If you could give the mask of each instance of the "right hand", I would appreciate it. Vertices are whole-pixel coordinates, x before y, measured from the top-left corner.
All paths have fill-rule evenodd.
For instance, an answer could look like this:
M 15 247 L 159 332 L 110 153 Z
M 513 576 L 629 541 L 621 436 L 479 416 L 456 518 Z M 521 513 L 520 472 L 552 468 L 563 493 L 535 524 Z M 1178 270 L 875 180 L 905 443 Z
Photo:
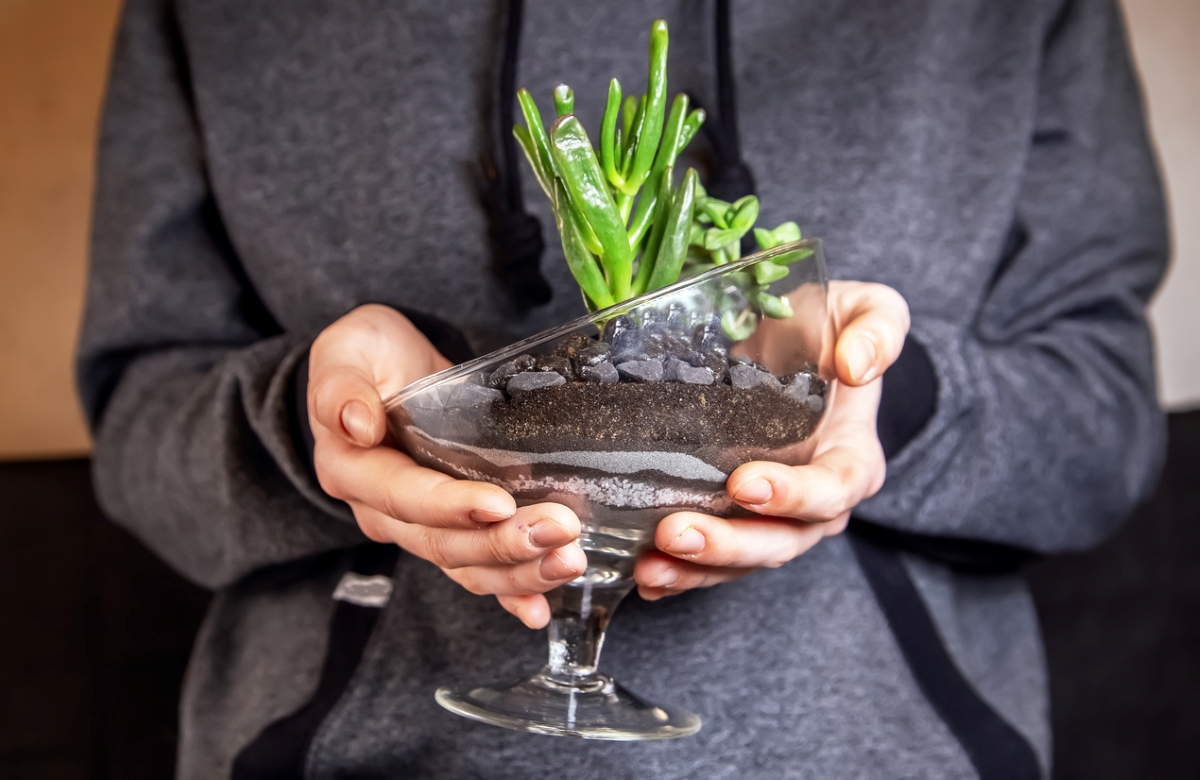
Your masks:
M 494 484 L 457 479 L 423 467 L 390 444 L 382 400 L 412 382 L 451 365 L 402 314 L 381 305 L 366 305 L 353 310 L 323 331 L 311 347 L 307 408 L 315 442 L 315 467 L 320 485 L 328 494 L 349 504 L 364 535 L 376 542 L 392 543 L 439 566 L 445 574 L 475 595 L 495 594 L 503 607 L 531 628 L 543 628 L 549 621 L 549 608 L 543 593 L 584 573 L 587 557 L 575 542 L 580 532 L 580 521 L 569 508 L 552 502 L 518 508 L 512 496 Z

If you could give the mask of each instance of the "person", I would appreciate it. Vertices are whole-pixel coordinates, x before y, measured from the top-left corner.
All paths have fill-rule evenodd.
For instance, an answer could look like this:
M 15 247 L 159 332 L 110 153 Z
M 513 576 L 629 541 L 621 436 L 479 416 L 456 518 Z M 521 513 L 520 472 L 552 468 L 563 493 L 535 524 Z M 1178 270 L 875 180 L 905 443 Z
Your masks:
M 1167 260 L 1163 201 L 1118 11 L 1113 0 L 1022 0 L 1012 3 L 680 3 L 360 3 L 128 0 L 122 16 L 102 122 L 86 317 L 79 348 L 78 383 L 95 439 L 95 484 L 102 507 L 188 578 L 217 591 L 190 660 L 181 706 L 179 777 L 922 777 L 1048 777 L 1050 749 L 1045 670 L 1034 609 L 1018 568 L 1029 557 L 1081 549 L 1106 537 L 1153 484 L 1165 449 L 1144 309 Z M 476 724 L 439 709 L 431 694 L 442 681 L 522 677 L 542 649 L 546 591 L 583 570 L 578 518 L 558 504 L 518 507 L 501 489 L 421 469 L 386 437 L 381 400 L 422 375 L 582 314 L 582 305 L 553 239 L 542 252 L 536 223 L 553 224 L 531 176 L 521 176 L 505 146 L 514 74 L 538 96 L 570 79 L 584 126 L 597 127 L 608 77 L 639 84 L 648 25 L 657 16 L 671 25 L 671 92 L 687 90 L 710 109 L 709 131 L 693 145 L 710 187 L 756 189 L 765 225 L 794 219 L 827 242 L 839 388 L 810 466 L 745 465 L 730 478 L 729 493 L 759 516 L 731 522 L 688 512 L 664 519 L 613 627 L 603 666 L 635 691 L 700 712 L 705 726 L 696 736 L 662 743 L 609 743 L 542 737 Z M 366 606 L 332 598 L 349 571 L 390 578 L 390 592 Z

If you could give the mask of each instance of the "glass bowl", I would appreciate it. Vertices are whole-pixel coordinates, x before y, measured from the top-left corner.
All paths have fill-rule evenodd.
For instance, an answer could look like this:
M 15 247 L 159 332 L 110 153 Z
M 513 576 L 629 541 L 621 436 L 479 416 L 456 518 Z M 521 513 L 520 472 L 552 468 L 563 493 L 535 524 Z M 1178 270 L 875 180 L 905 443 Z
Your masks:
M 566 505 L 579 516 L 588 568 L 579 578 L 546 594 L 552 611 L 548 664 L 527 680 L 495 686 L 444 686 L 435 693 L 439 704 L 461 715 L 505 728 L 597 739 L 639 740 L 683 737 L 700 729 L 700 718 L 683 709 L 649 703 L 597 671 L 606 626 L 621 599 L 632 589 L 636 557 L 652 548 L 657 522 L 674 511 L 693 510 L 724 517 L 749 514 L 727 496 L 724 482 L 735 468 L 754 459 L 802 466 L 815 448 L 814 433 L 832 401 L 826 297 L 827 277 L 820 241 L 808 239 L 762 251 L 539 334 L 485 356 L 426 377 L 386 400 L 389 428 L 396 441 L 420 464 L 460 478 L 492 482 L 509 491 L 521 506 L 550 501 Z

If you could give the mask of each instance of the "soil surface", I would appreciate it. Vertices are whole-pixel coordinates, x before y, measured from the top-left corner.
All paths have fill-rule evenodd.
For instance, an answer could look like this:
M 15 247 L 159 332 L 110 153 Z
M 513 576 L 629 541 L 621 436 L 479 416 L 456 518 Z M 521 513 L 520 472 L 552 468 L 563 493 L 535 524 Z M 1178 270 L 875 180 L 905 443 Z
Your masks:
M 671 382 L 603 384 L 573 381 L 495 401 L 483 424 L 481 446 L 532 452 L 596 449 L 599 442 L 613 442 L 626 451 L 687 451 L 747 446 L 768 449 L 785 446 L 809 437 L 822 416 L 810 406 L 772 388 L 763 386 L 740 389 L 725 384 L 699 385 Z

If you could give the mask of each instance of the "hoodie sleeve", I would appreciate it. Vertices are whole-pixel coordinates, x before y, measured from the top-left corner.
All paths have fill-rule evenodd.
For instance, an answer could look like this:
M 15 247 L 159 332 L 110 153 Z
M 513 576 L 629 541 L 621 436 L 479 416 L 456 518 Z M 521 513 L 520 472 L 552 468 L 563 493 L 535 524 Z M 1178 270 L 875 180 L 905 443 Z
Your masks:
M 861 518 L 905 532 L 1002 543 L 1041 553 L 1077 550 L 1100 542 L 1153 489 L 1165 454 L 1165 424 L 1156 402 L 1152 341 L 1144 310 L 1162 275 L 1169 255 L 1164 200 L 1143 117 L 1139 88 L 1130 61 L 1120 14 L 1111 0 L 1067 0 L 1050 26 L 1041 70 L 1036 120 L 1008 243 L 974 322 L 966 325 L 915 315 L 910 337 L 926 355 L 936 376 L 937 404 L 926 425 L 891 461 L 884 490 L 859 508 Z
M 250 285 L 223 230 L 208 184 L 181 44 L 167 3 L 159 0 L 129 0 L 122 15 L 102 120 L 85 319 L 77 359 L 77 382 L 95 442 L 94 477 L 98 498 L 105 511 L 191 580 L 210 587 L 224 586 L 254 569 L 364 541 L 345 506 L 322 493 L 300 446 L 293 380 L 315 334 L 282 333 Z

